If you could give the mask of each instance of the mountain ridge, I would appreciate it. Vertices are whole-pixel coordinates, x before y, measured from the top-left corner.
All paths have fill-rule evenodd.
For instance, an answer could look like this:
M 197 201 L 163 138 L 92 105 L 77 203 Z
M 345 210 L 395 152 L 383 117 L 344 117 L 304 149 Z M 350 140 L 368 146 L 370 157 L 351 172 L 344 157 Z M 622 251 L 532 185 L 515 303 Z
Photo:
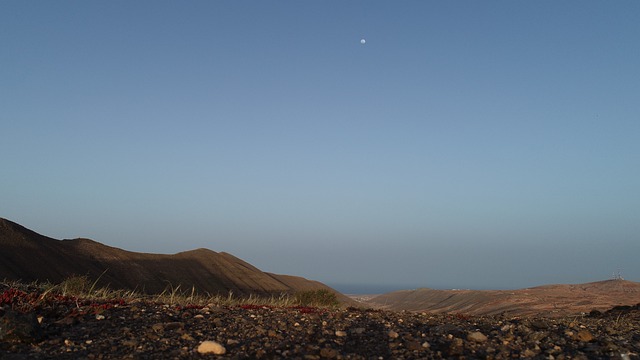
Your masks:
M 92 239 L 82 238 L 57 240 L 40 234 L 21 225 L 0 217 L 0 279 L 59 283 L 72 276 L 87 276 L 98 285 L 121 289 L 129 289 L 151 294 L 159 293 L 168 288 L 195 289 L 201 293 L 224 295 L 232 293 L 236 296 L 269 296 L 308 290 L 328 290 L 334 292 L 341 301 L 349 303 L 350 299 L 324 284 L 296 276 L 267 273 L 231 254 L 203 248 L 184 251 L 173 254 L 160 254 L 133 252 L 103 244 Z

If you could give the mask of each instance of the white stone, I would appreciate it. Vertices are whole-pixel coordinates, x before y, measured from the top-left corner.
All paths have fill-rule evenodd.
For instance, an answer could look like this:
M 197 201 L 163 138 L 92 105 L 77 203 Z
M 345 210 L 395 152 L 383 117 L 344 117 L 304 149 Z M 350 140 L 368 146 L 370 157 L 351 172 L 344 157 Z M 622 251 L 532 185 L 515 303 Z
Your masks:
M 226 349 L 220 344 L 214 341 L 204 341 L 199 345 L 197 349 L 198 353 L 203 354 L 212 353 L 217 355 L 221 355 L 226 353 Z

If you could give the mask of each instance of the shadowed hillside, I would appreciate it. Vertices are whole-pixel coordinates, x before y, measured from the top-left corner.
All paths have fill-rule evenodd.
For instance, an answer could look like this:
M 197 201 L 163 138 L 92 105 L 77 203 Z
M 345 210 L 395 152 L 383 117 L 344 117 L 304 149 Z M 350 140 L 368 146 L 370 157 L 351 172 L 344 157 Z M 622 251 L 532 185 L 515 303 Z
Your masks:
M 595 310 L 607 310 L 615 306 L 624 305 L 634 305 L 640 303 L 640 283 L 622 280 L 608 280 L 591 283 L 570 285 L 549 285 L 517 290 L 436 290 L 427 288 L 392 292 L 369 299 L 368 304 L 385 309 L 396 310 L 425 311 L 436 313 L 460 313 L 472 315 L 533 315 L 558 316 Z
M 219 294 L 226 295 L 231 291 L 234 295 L 241 296 L 255 295 L 266 296 L 309 290 L 328 289 L 335 292 L 324 284 L 299 277 L 265 273 L 244 261 L 224 252 L 220 253 L 205 249 L 192 250 L 171 255 L 138 253 L 107 246 L 89 239 L 57 240 L 39 234 L 11 221 L 0 218 L 0 279 L 21 280 L 25 282 L 38 281 L 46 281 L 58 283 L 74 275 L 86 275 L 93 280 L 98 279 L 98 285 L 122 289 L 131 289 L 150 294 L 161 292 L 169 287 L 190 291 L 193 287 L 200 293 Z M 338 293 L 339 299 L 349 302 L 347 298 Z

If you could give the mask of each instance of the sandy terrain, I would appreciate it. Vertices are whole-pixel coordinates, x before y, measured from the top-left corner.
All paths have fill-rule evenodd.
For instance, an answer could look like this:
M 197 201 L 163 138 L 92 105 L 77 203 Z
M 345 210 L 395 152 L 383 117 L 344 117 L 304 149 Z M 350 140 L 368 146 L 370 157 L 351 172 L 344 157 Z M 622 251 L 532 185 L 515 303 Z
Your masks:
M 381 309 L 397 310 L 424 311 L 436 313 L 457 313 L 475 315 L 492 315 L 497 314 L 520 315 L 560 316 L 579 313 L 587 313 L 593 310 L 603 311 L 619 305 L 635 305 L 640 303 L 640 283 L 622 280 L 608 280 L 599 282 L 571 285 L 551 285 L 515 290 L 445 290 L 421 289 L 392 292 L 368 299 L 366 303 Z

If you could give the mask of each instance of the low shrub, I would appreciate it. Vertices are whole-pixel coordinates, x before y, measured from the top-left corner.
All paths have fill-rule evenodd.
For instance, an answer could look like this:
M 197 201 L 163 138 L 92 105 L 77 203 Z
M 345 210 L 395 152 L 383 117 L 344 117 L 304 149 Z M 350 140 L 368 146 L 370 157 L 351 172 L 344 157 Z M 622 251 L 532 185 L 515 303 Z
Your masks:
M 92 287 L 92 284 L 89 279 L 85 274 L 84 276 L 72 276 L 64 280 L 58 285 L 63 295 L 79 296 L 86 295 Z
M 339 305 L 339 302 L 335 293 L 325 289 L 315 290 L 303 291 L 299 292 L 294 295 L 296 301 L 299 305 L 306 306 L 319 306 L 323 307 L 327 306 L 330 307 Z

